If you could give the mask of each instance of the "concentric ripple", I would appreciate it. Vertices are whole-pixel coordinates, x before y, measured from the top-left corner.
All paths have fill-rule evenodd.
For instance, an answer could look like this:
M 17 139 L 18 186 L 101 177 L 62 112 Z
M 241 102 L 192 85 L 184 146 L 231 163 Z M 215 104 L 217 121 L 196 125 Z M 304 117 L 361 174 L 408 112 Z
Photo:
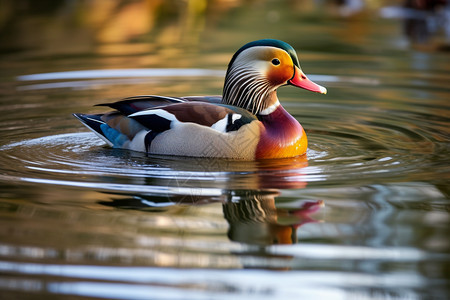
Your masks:
M 326 181 L 329 186 L 351 180 L 357 183 L 372 183 L 407 175 L 413 177 L 417 169 L 425 169 L 431 166 L 430 155 L 438 150 L 427 133 L 408 127 L 408 121 L 391 112 L 374 112 L 367 108 L 330 105 L 304 105 L 301 116 L 295 115 L 297 108 L 291 108 L 288 102 L 288 107 L 297 118 L 301 119 L 309 138 L 309 149 L 306 156 L 297 158 L 248 162 L 218 159 L 206 159 L 179 157 L 149 156 L 143 153 L 107 148 L 94 134 L 86 132 L 51 135 L 5 145 L 0 148 L 4 180 L 35 182 L 60 185 L 69 185 L 106 190 L 129 192 L 168 193 L 186 193 L 180 188 L 193 188 L 202 189 L 202 193 L 213 196 L 219 194 L 224 189 L 297 188 Z M 315 117 L 327 118 L 318 126 Z M 347 120 L 338 118 L 338 116 L 352 116 Z
M 38 137 L 0 146 L 0 158 L 1 178 L 8 182 L 27 182 L 51 185 L 69 186 L 113 192 L 171 196 L 188 195 L 215 197 L 241 190 L 268 190 L 300 189 L 317 185 L 337 186 L 342 184 L 363 185 L 400 181 L 421 180 L 425 173 L 433 177 L 428 179 L 439 181 L 446 170 L 442 162 L 448 152 L 446 118 L 441 112 L 449 109 L 441 104 L 401 103 L 392 108 L 389 99 L 366 97 L 365 102 L 358 101 L 356 106 L 348 99 L 338 102 L 334 99 L 323 102 L 303 101 L 299 103 L 296 96 L 282 96 L 282 103 L 290 113 L 300 121 L 307 132 L 309 143 L 307 155 L 295 158 L 257 161 L 241 161 L 148 155 L 136 152 L 108 148 L 91 132 L 50 133 L 45 124 L 33 124 L 43 133 Z M 142 69 L 136 70 L 97 70 L 36 74 L 17 77 L 24 85 L 18 86 L 19 90 L 49 89 L 60 88 L 60 84 L 73 82 L 77 85 L 86 81 L 96 84 L 114 85 L 117 81 L 107 82 L 103 80 L 117 80 L 124 85 L 130 84 L 121 77 L 127 76 L 133 79 L 192 75 L 198 77 L 223 75 L 220 71 L 193 69 Z M 326 85 L 338 82 L 352 86 L 357 85 L 366 91 L 381 84 L 378 79 L 312 75 L 314 79 Z M 15 110 L 10 113 L 11 121 L 5 124 L 12 129 L 21 122 L 20 118 L 14 120 Z M 72 127 L 79 125 L 74 119 L 60 122 Z M 8 133 L 14 136 L 14 130 Z

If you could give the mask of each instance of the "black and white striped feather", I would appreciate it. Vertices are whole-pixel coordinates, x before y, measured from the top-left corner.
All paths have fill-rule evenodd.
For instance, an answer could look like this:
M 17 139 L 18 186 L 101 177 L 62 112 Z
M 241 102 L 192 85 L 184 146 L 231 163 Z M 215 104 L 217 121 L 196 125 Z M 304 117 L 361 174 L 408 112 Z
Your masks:
M 257 69 L 251 68 L 247 65 L 239 65 L 237 66 L 231 66 L 227 73 L 223 93 L 222 103 L 243 108 L 256 115 L 267 107 L 266 99 L 268 99 L 270 92 L 274 91 L 268 79 L 261 74 Z

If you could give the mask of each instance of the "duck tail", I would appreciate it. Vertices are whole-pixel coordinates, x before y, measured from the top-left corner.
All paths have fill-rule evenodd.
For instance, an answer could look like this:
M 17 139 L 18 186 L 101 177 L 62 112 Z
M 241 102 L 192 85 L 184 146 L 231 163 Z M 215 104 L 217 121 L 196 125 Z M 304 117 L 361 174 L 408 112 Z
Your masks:
M 101 118 L 102 114 L 85 114 L 75 113 L 72 115 L 76 118 L 84 125 L 92 131 L 103 140 L 110 146 L 113 146 L 113 144 L 104 133 L 102 129 L 102 125 L 105 126 L 106 124 Z

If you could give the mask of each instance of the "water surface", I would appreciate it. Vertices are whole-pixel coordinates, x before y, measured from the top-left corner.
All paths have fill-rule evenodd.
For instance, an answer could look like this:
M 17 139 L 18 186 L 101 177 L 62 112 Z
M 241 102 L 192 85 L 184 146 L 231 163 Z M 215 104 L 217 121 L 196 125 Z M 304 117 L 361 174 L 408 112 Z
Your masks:
M 115 22 L 96 26 L 76 23 L 49 34 L 49 28 L 66 21 L 56 18 L 65 11 L 70 21 L 77 12 L 89 20 L 88 8 L 80 6 L 39 13 L 31 6 L 6 26 L 15 36 L 2 33 L 8 45 L 1 45 L 0 59 L 2 64 L 0 89 L 2 117 L 0 121 L 0 293 L 4 299 L 26 298 L 183 299 L 299 299 L 444 299 L 448 297 L 450 247 L 449 182 L 449 55 L 436 34 L 424 47 L 402 33 L 403 19 L 366 18 L 375 11 L 367 10 L 348 16 L 335 7 L 305 7 L 268 1 L 261 5 L 239 4 L 235 8 L 213 4 L 206 12 L 180 17 L 188 23 L 165 19 L 179 14 L 162 9 L 152 28 L 143 27 L 130 37 L 113 26 L 134 9 L 135 19 L 147 17 L 138 13 L 140 2 L 126 3 L 109 15 Z M 155 156 L 109 148 L 70 115 L 74 112 L 102 112 L 92 105 L 139 94 L 184 95 L 220 94 L 225 67 L 233 52 L 247 41 L 269 36 L 285 40 L 296 47 L 304 70 L 310 78 L 329 88 L 326 97 L 285 86 L 278 91 L 282 104 L 305 128 L 310 143 L 307 155 L 295 158 L 246 162 L 229 160 Z M 46 32 L 45 43 L 38 43 L 20 27 L 32 23 Z

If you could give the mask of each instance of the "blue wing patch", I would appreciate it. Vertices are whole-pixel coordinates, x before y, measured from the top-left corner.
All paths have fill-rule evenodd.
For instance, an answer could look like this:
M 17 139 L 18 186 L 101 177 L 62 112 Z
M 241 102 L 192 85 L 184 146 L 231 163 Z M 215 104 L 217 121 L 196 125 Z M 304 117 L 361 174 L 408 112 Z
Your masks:
M 118 148 L 122 147 L 125 142 L 129 141 L 128 137 L 124 134 L 121 133 L 115 129 L 110 127 L 106 124 L 101 124 L 100 127 L 105 137 L 112 143 L 114 147 L 118 147 Z

